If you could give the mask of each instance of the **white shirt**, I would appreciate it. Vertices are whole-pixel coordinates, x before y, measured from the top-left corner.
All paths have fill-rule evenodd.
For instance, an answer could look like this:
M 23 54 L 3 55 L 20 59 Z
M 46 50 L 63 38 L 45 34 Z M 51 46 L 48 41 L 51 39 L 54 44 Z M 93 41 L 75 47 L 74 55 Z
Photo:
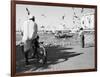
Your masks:
M 80 31 L 79 34 L 80 39 L 84 34 L 84 31 Z
M 22 26 L 22 30 L 23 34 L 22 42 L 24 42 L 29 39 L 33 39 L 37 37 L 37 33 L 38 29 L 37 24 L 31 20 L 28 20 L 24 22 Z

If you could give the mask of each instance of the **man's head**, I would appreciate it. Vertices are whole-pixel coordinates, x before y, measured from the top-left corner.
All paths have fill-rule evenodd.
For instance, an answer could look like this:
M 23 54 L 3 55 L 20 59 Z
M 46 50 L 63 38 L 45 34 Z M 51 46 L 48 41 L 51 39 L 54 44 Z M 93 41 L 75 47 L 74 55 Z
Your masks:
M 83 28 L 80 28 L 80 30 L 83 30 Z
M 28 19 L 34 21 L 35 21 L 35 16 L 33 16 Z

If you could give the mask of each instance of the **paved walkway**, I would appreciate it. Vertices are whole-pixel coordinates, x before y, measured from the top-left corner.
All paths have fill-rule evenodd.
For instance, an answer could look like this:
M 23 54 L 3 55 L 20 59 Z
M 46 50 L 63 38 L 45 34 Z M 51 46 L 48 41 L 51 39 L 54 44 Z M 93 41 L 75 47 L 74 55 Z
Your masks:
M 35 72 L 52 71 L 67 70 L 83 69 L 95 68 L 94 67 L 94 47 L 90 47 L 82 48 L 79 46 L 68 47 L 64 48 L 60 47 L 56 47 L 52 46 L 53 47 L 46 48 L 48 55 L 47 62 L 48 63 L 43 66 L 40 66 L 42 65 L 38 63 L 34 60 L 30 60 L 30 65 L 28 65 L 26 66 L 24 62 L 24 60 L 18 61 L 16 69 L 17 69 L 17 72 Z

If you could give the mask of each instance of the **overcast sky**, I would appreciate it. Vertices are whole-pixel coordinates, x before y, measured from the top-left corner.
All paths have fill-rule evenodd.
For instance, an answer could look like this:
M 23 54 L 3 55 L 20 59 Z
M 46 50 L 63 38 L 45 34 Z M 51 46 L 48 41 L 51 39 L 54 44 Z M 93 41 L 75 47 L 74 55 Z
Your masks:
M 36 18 L 36 21 L 39 27 L 40 30 L 41 26 L 45 26 L 46 29 L 58 29 L 65 28 L 61 25 L 64 25 L 65 23 L 65 27 L 66 29 L 70 28 L 69 29 L 74 27 L 75 25 L 79 25 L 79 21 L 78 20 L 74 20 L 76 21 L 76 24 L 73 24 L 73 19 L 74 13 L 75 11 L 76 16 L 80 17 L 81 18 L 83 14 L 92 13 L 94 13 L 94 9 L 84 8 L 84 10 L 82 14 L 81 15 L 82 8 L 74 8 L 74 11 L 73 8 L 71 7 L 65 7 L 51 6 L 47 6 L 31 5 L 27 5 L 17 4 L 16 7 L 16 28 L 17 30 L 20 29 L 21 26 L 26 19 L 27 21 L 27 15 L 26 8 L 28 8 L 31 13 L 32 16 L 33 14 Z M 62 16 L 64 16 L 64 19 L 62 19 Z

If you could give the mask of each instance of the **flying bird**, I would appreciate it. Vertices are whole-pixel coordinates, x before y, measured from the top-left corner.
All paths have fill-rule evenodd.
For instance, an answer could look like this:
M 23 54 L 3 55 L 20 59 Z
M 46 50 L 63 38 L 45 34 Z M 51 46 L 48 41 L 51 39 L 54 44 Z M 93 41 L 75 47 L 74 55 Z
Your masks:
M 29 16 L 30 14 L 30 12 L 27 7 L 26 10 L 28 13 Z

